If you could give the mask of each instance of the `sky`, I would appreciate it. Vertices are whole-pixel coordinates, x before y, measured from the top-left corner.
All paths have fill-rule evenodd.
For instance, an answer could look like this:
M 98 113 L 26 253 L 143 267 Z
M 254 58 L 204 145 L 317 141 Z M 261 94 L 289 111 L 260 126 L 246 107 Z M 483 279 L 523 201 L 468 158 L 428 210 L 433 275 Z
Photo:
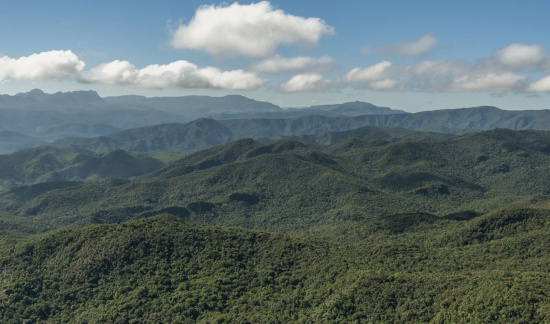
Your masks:
M 550 2 L 545 0 L 518 1 L 378 0 L 271 1 L 211 2 L 190 0 L 168 1 L 103 1 L 18 0 L 1 2 L 0 21 L 0 94 L 12 95 L 38 88 L 48 93 L 95 89 L 102 97 L 135 94 L 151 97 L 198 95 L 220 96 L 237 94 L 287 107 L 295 107 L 361 101 L 412 112 L 488 105 L 510 110 L 550 109 L 550 19 Z

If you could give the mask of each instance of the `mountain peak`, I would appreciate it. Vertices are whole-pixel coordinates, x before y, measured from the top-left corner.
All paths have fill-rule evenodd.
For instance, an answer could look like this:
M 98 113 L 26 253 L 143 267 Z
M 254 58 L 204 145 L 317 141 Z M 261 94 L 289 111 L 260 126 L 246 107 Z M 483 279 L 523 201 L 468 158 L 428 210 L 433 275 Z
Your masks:
M 58 92 L 51 95 L 47 99 L 48 103 L 56 103 L 69 104 L 77 102 L 81 103 L 102 102 L 103 100 L 96 91 L 90 90 L 86 91 L 82 91 L 62 92 Z
M 503 110 L 499 108 L 494 106 L 476 106 L 478 107 L 473 107 L 470 109 L 485 110 L 489 110 L 499 111 Z
M 48 97 L 49 95 L 43 92 L 42 90 L 36 88 L 26 93 L 20 93 L 16 94 L 16 96 L 21 97 L 30 98 L 38 101 L 42 101 Z
M 32 96 L 39 95 L 43 95 L 45 94 L 41 89 L 35 88 L 26 93 L 21 93 L 17 95 L 28 95 Z

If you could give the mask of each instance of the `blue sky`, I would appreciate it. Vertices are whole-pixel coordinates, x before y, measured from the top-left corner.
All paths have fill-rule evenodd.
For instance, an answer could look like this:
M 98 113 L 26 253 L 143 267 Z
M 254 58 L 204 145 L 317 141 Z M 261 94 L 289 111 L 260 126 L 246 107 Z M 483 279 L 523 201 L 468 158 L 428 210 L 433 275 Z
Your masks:
M 213 95 L 238 94 L 288 107 L 362 101 L 412 112 L 426 110 L 491 105 L 506 109 L 550 109 L 550 24 L 548 17 L 550 2 L 544 1 L 310 1 L 232 2 L 176 1 L 19 1 L 3 1 L 0 17 L 0 94 L 14 94 L 40 88 L 47 92 L 82 90 L 97 90 L 101 96 L 132 94 L 154 96 Z

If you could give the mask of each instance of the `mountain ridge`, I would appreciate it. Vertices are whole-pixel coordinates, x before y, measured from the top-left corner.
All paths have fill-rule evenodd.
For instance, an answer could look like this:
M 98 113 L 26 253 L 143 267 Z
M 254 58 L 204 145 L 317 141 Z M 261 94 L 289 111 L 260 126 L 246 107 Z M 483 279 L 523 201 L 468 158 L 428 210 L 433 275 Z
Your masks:
M 273 139 L 285 137 L 295 138 L 299 136 L 315 135 L 330 132 L 342 132 L 340 136 L 346 136 L 344 132 L 365 127 L 383 127 L 444 134 L 464 134 L 482 130 L 505 128 L 516 130 L 535 129 L 550 130 L 550 111 L 527 111 L 525 116 L 522 112 L 503 111 L 495 107 L 478 107 L 452 110 L 434 111 L 410 114 L 369 115 L 351 117 L 344 116 L 334 117 L 317 115 L 277 119 L 260 118 L 256 119 L 232 119 L 224 120 L 202 119 L 186 124 L 171 124 L 151 126 L 127 130 L 97 138 L 64 139 L 56 141 L 53 145 L 86 148 L 100 153 L 113 149 L 122 149 L 137 152 L 143 152 L 163 150 L 189 153 L 248 137 L 258 140 L 263 139 Z M 166 136 L 168 129 L 172 134 L 171 138 Z M 348 132 L 347 137 L 358 135 Z M 202 126 L 208 120 L 208 127 Z M 163 133 L 162 128 L 167 128 Z M 109 144 L 105 145 L 106 140 Z
M 332 105 L 313 106 L 299 109 L 283 109 L 270 103 L 254 100 L 238 95 L 230 95 L 222 97 L 194 96 L 149 98 L 135 95 L 102 98 L 94 91 L 78 91 L 63 93 L 46 94 L 40 90 L 36 89 L 26 93 L 21 93 L 14 96 L 0 95 L 0 131 L 9 131 L 40 139 L 37 143 L 20 137 L 8 136 L 0 139 L 0 153 L 10 153 L 19 148 L 26 148 L 57 140 L 69 146 L 84 147 L 103 152 L 119 149 L 132 150 L 138 152 L 169 150 L 184 152 L 192 152 L 246 137 L 257 139 L 309 135 L 334 131 L 345 131 L 366 126 L 395 127 L 418 131 L 459 134 L 498 128 L 550 130 L 550 110 L 525 110 L 511 111 L 488 106 L 439 110 L 409 113 L 363 102 L 354 102 Z M 195 127 L 194 133 L 189 129 L 180 131 L 186 133 L 184 143 L 174 142 L 181 139 L 172 125 L 173 143 L 162 132 L 150 133 L 136 128 L 167 124 L 184 124 L 188 129 L 191 122 L 207 118 L 217 121 L 219 129 Z M 132 138 L 130 143 L 121 138 L 127 134 L 141 132 L 144 137 L 140 139 Z M 79 138 L 71 141 L 65 138 Z M 89 141 L 99 141 L 93 145 Z M 82 138 L 97 137 L 91 140 Z
M 522 131 L 499 129 L 458 136 L 448 136 L 404 130 L 391 132 L 389 128 L 376 133 L 366 128 L 364 138 L 337 138 L 324 144 L 306 145 L 296 140 L 286 139 L 265 143 L 246 138 L 190 154 L 134 181 L 114 186 L 109 183 L 89 183 L 79 188 L 47 193 L 23 204 L 13 205 L 9 212 L 23 216 L 52 218 L 53 225 L 57 214 L 70 213 L 80 222 L 95 221 L 121 221 L 134 217 L 151 215 L 169 208 L 175 208 L 190 220 L 225 225 L 231 224 L 259 230 L 280 230 L 286 233 L 316 226 L 327 226 L 332 223 L 350 224 L 394 213 L 428 213 L 442 217 L 454 214 L 482 213 L 502 205 L 516 204 L 522 206 L 546 200 L 550 194 L 550 132 L 528 130 Z M 65 218 L 64 222 L 73 222 L 75 218 Z

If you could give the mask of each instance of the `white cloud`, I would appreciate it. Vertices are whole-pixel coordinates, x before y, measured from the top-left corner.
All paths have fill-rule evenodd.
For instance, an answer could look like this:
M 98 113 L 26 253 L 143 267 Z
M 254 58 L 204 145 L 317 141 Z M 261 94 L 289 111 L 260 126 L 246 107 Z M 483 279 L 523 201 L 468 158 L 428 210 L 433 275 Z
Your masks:
M 550 92 L 550 75 L 537 81 L 530 81 L 530 75 L 525 73 L 532 71 L 519 71 L 528 68 L 536 68 L 535 72 L 541 72 L 546 75 L 550 74 L 550 54 L 544 51 L 542 45 L 529 45 L 514 43 L 494 52 L 491 56 L 472 62 L 461 60 L 425 61 L 411 65 L 393 64 L 389 61 L 383 61 L 368 67 L 356 67 L 342 75 L 328 80 L 317 74 L 299 75 L 280 86 L 280 88 L 295 91 L 309 91 L 321 89 L 341 89 L 349 86 L 377 90 L 383 90 L 423 92 L 491 92 L 495 93 L 516 92 Z M 427 49 L 435 44 L 435 38 L 428 34 L 417 41 L 394 46 L 392 50 L 410 54 L 419 53 L 421 48 Z
M 527 79 L 525 76 L 520 75 L 509 72 L 493 73 L 495 72 L 489 72 L 487 73 L 473 74 L 464 76 L 456 79 L 455 80 L 450 90 L 459 91 L 505 91 L 518 90 Z
M 255 71 L 264 72 L 271 72 L 271 73 L 283 71 L 296 71 L 312 69 L 325 67 L 333 63 L 335 60 L 328 56 L 319 57 L 319 58 L 308 57 L 304 57 L 284 58 L 277 55 L 275 56 L 261 61 L 252 65 L 251 69 Z
M 527 76 L 499 69 L 471 64 L 463 61 L 426 61 L 410 66 L 394 66 L 387 60 L 365 68 L 355 68 L 343 75 L 330 80 L 325 79 L 319 74 L 301 74 L 280 85 L 279 89 L 283 91 L 316 91 L 330 89 L 337 89 L 352 86 L 382 91 L 452 92 L 479 92 L 488 91 L 493 92 L 526 91 Z M 531 85 L 531 91 L 546 91 L 548 84 L 550 80 L 545 79 Z
M 139 68 L 124 60 L 117 60 L 99 65 L 84 71 L 85 63 L 71 51 L 49 51 L 18 58 L 0 56 L 0 81 L 25 79 L 30 80 L 75 80 L 82 83 L 109 84 L 117 84 L 150 88 L 167 88 L 171 87 L 239 90 L 255 89 L 265 84 L 267 80 L 258 76 L 260 72 L 296 71 L 296 75 L 278 86 L 279 91 L 287 92 L 336 90 L 347 87 L 363 88 L 384 91 L 447 92 L 550 92 L 550 62 L 550 55 L 539 45 L 529 45 L 514 43 L 496 51 L 490 56 L 474 62 L 456 60 L 438 61 L 424 61 L 412 65 L 394 64 L 389 61 L 384 61 L 365 67 L 355 67 L 341 74 L 327 78 L 322 73 L 334 73 L 334 59 L 328 56 L 316 57 L 305 56 L 286 58 L 275 55 L 251 65 L 249 71 L 240 69 L 225 71 L 215 67 L 200 67 L 188 61 L 180 60 L 166 64 L 154 64 Z M 545 76 L 537 80 L 532 80 L 533 72 L 543 72 Z
M 387 69 L 393 64 L 388 61 L 383 61 L 371 66 L 364 68 L 354 68 L 345 74 L 339 81 L 346 82 L 351 82 L 370 81 L 384 79 L 387 75 Z
M 216 6 L 212 5 L 199 7 L 189 24 L 179 26 L 172 34 L 171 45 L 176 48 L 184 48 L 202 50 L 210 54 L 218 56 L 236 56 L 265 57 L 273 54 L 278 46 L 296 44 L 300 46 L 311 47 L 317 45 L 322 35 L 333 34 L 335 30 L 319 18 L 306 18 L 290 15 L 281 10 L 273 8 L 269 2 L 263 1 L 246 5 L 236 4 Z
M 82 73 L 81 81 L 88 83 L 120 84 L 127 84 L 135 82 L 137 75 L 135 68 L 130 62 L 115 60 L 113 62 L 102 64 L 88 71 Z
M 490 91 L 495 92 L 520 91 L 524 91 L 527 77 L 504 69 L 500 65 L 496 65 L 491 63 L 492 58 L 480 61 L 481 64 L 474 64 L 464 61 L 427 61 L 403 68 L 404 87 L 409 90 L 415 91 L 438 92 L 473 92 Z
M 531 67 L 538 65 L 544 62 L 547 57 L 547 55 L 541 45 L 529 45 L 514 43 L 495 52 L 494 57 L 504 66 L 511 69 L 519 69 Z
M 387 78 L 387 79 L 371 82 L 367 84 L 367 87 L 371 89 L 378 90 L 395 90 L 398 86 L 398 82 L 394 80 Z
M 7 56 L 0 57 L 0 81 L 11 79 L 20 79 L 43 80 L 51 79 L 60 80 L 76 77 L 84 67 L 85 63 L 78 58 L 71 50 L 66 51 L 51 51 L 32 54 L 32 55 L 15 59 Z
M 377 50 L 382 53 L 394 55 L 415 55 L 422 54 L 427 52 L 437 43 L 437 39 L 429 33 L 423 36 L 416 40 L 392 45 L 378 47 Z
M 236 90 L 245 90 L 257 88 L 265 83 L 266 80 L 259 78 L 255 74 L 241 70 L 221 71 L 220 69 L 212 67 L 207 67 L 196 71 L 195 76 L 206 81 L 209 86 L 213 88 Z
M 200 68 L 188 61 L 180 60 L 164 65 L 149 65 L 141 69 L 137 69 L 127 61 L 115 61 L 101 65 L 89 71 L 82 74 L 81 82 L 88 83 L 131 84 L 142 87 L 153 88 L 181 87 L 182 88 L 206 88 L 238 90 L 254 89 L 264 84 L 266 80 L 259 78 L 256 74 L 240 70 L 223 71 L 217 68 L 211 67 Z
M 535 92 L 550 92 L 550 76 L 547 76 L 535 82 L 531 83 L 528 87 L 528 91 Z
M 331 81 L 325 80 L 321 74 L 313 73 L 311 74 L 301 74 L 293 76 L 289 81 L 283 83 L 279 86 L 279 90 L 285 92 L 313 91 L 319 91 L 324 90 L 330 87 Z
M 151 88 L 163 88 L 175 86 L 179 86 L 185 88 L 208 88 L 208 81 L 203 78 L 199 78 L 195 73 L 199 70 L 197 66 L 187 61 L 180 60 L 168 64 L 162 65 L 157 64 L 149 65 L 138 71 L 138 76 L 136 82 L 139 86 Z

